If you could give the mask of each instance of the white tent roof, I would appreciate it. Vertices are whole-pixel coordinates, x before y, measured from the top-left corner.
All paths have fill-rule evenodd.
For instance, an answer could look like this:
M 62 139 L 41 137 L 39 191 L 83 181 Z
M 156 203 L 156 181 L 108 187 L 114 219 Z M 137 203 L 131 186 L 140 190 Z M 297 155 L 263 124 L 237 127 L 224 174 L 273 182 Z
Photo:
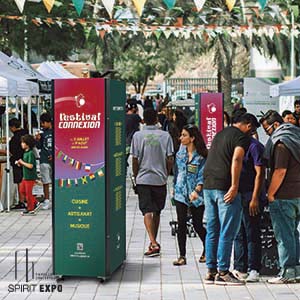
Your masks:
M 53 79 L 72 78 L 77 78 L 77 77 L 66 70 L 59 64 L 54 62 L 43 62 L 37 69 L 39 73 L 40 73 L 46 77 Z
M 16 96 L 17 92 L 17 83 L 16 81 L 7 79 L 3 77 L 0 77 L 0 96 L 6 96 L 4 97 L 12 96 Z
M 300 76 L 290 81 L 289 81 L 274 85 L 270 87 L 270 96 L 274 97 L 283 96 L 299 96 L 300 94 Z

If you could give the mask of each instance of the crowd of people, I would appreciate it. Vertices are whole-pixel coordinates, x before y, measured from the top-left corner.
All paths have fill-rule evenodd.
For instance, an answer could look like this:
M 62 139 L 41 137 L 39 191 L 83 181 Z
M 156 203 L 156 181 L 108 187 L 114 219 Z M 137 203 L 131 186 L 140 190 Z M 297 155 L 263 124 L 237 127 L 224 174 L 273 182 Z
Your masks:
M 149 237 L 149 245 L 144 254 L 149 257 L 159 256 L 162 248 L 157 239 L 161 211 L 165 207 L 168 174 L 174 175 L 173 192 L 178 224 L 177 237 L 179 252 L 179 257 L 173 262 L 174 266 L 187 265 L 186 250 L 187 214 L 191 216 L 194 228 L 203 244 L 202 252 L 199 259 L 199 263 L 206 263 L 207 273 L 204 284 L 231 285 L 241 285 L 247 282 L 257 282 L 260 278 L 259 272 L 261 267 L 261 218 L 264 207 L 269 206 L 274 233 L 277 243 L 280 267 L 280 273 L 267 281 L 272 284 L 292 283 L 300 281 L 299 243 L 300 199 L 300 100 L 295 100 L 295 112 L 284 111 L 282 115 L 271 109 L 258 120 L 244 108 L 235 110 L 231 116 L 224 112 L 224 129 L 216 134 L 208 151 L 199 129 L 193 124 L 188 124 L 186 115 L 180 110 L 171 111 L 166 110 L 163 102 L 158 110 L 153 106 L 144 109 L 143 120 L 137 118 L 133 127 L 131 113 L 126 114 L 126 122 L 131 124 L 126 132 L 130 139 L 127 146 L 132 157 L 132 170 L 137 189 L 140 210 L 143 214 L 145 227 Z M 257 129 L 262 126 L 269 139 L 265 146 L 258 141 Z M 128 103 L 128 111 L 134 108 L 134 114 L 138 112 L 137 103 L 131 99 Z M 234 250 L 233 270 L 230 271 L 232 250 Z M 206 227 L 203 223 L 204 213 L 206 217 Z
M 22 209 L 21 216 L 34 216 L 39 209 L 49 209 L 50 205 L 49 185 L 51 184 L 52 180 L 52 124 L 51 115 L 48 113 L 43 113 L 40 117 L 42 131 L 38 131 L 35 136 L 29 134 L 27 128 L 21 128 L 21 121 L 16 118 L 11 118 L 9 121 L 9 128 L 13 135 L 10 139 L 9 143 L 10 163 L 12 169 L 13 183 L 17 185 L 17 195 L 18 203 L 14 203 L 11 208 L 15 210 Z M 37 167 L 37 160 L 39 160 L 40 172 L 44 196 L 39 202 L 33 194 L 33 188 L 38 178 Z M 6 155 L 6 150 L 0 150 L 2 155 Z M 25 127 L 27 123 L 24 123 Z

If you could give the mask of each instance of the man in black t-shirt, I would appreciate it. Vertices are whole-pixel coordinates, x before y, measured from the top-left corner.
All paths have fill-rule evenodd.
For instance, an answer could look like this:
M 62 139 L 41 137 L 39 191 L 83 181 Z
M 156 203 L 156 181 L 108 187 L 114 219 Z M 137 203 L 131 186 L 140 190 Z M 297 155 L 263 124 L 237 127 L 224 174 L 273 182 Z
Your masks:
M 281 270 L 278 276 L 267 281 L 273 284 L 292 283 L 300 280 L 300 272 L 299 251 L 300 247 L 298 227 L 300 219 L 300 128 L 288 123 L 283 123 L 283 120 L 277 111 L 270 110 L 262 117 L 260 121 L 266 133 L 270 138 L 267 143 L 266 148 L 266 156 L 269 160 L 269 164 L 271 168 L 271 180 L 267 192 L 274 234 L 277 241 L 279 260 Z
M 239 190 L 239 179 L 242 167 L 243 158 L 250 144 L 250 135 L 252 131 L 256 129 L 257 119 L 252 115 L 247 113 L 240 116 L 236 123 L 231 127 L 227 127 L 216 135 L 209 151 L 204 171 L 204 197 L 207 222 L 206 251 L 206 263 L 208 270 L 207 276 L 204 281 L 207 284 L 230 285 L 241 285 L 243 282 L 235 278 L 229 270 L 233 241 L 238 232 L 240 226 L 242 214 L 242 208 Z

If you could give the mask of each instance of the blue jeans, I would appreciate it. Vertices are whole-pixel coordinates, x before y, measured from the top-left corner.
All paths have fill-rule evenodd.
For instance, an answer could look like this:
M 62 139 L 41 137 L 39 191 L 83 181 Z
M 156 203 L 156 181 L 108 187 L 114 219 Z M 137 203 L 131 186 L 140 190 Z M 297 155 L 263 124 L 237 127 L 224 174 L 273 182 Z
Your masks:
M 236 197 L 233 202 L 228 204 L 224 202 L 224 196 L 227 191 L 215 190 L 210 190 L 204 189 L 204 198 L 207 223 L 206 248 L 206 264 L 209 269 L 219 269 L 219 271 L 225 271 L 229 270 L 233 242 L 238 232 L 240 226 L 242 214 L 241 198 L 239 193 Z
M 261 266 L 261 250 L 260 225 L 261 215 L 259 214 L 255 216 L 250 216 L 249 211 L 249 205 L 252 196 L 252 192 L 241 193 L 242 207 L 243 207 L 242 218 L 240 229 L 235 239 L 234 244 L 234 269 L 245 273 L 249 270 L 254 270 L 259 271 Z
M 269 204 L 270 208 L 270 213 L 274 232 L 277 243 L 279 258 L 280 267 L 283 274 L 287 271 L 295 268 L 296 265 L 299 265 L 299 253 L 300 249 L 299 242 L 299 233 L 297 228 L 299 224 L 300 220 L 300 198 L 289 200 L 275 199 L 275 201 Z

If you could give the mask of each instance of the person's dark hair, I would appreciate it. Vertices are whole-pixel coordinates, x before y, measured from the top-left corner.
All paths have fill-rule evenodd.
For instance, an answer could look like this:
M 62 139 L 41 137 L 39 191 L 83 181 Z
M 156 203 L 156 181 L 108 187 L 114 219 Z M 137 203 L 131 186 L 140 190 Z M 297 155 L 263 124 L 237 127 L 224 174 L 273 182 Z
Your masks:
M 11 127 L 20 128 L 21 126 L 21 121 L 16 118 L 13 118 L 9 120 L 9 127 Z
M 294 125 L 299 127 L 299 117 L 294 111 L 293 115 L 296 120 L 296 125 Z
M 42 123 L 45 122 L 51 122 L 52 120 L 50 113 L 43 113 L 42 115 L 41 113 L 40 120 Z
M 197 153 L 202 156 L 206 158 L 208 154 L 208 150 L 207 149 L 202 135 L 199 130 L 197 126 L 189 124 L 183 127 L 183 130 L 185 130 L 189 133 L 190 137 L 194 137 L 194 144 L 196 148 Z
M 293 114 L 290 110 L 284 110 L 282 113 L 282 118 L 284 118 L 288 115 Z
M 231 119 L 229 115 L 226 111 L 223 112 L 224 116 L 224 120 L 227 124 L 229 127 L 231 123 Z
M 259 121 L 262 124 L 265 120 L 269 126 L 275 122 L 277 122 L 281 124 L 283 123 L 283 119 L 277 111 L 273 110 L 269 110 L 261 117 Z
M 246 112 L 247 114 L 247 109 L 245 108 L 239 108 L 234 110 L 233 110 L 231 118 L 231 123 L 233 124 L 237 123 L 237 121 L 241 115 L 245 114 Z
M 178 109 L 176 109 L 174 113 L 176 117 L 175 124 L 179 131 L 180 132 L 181 132 L 184 126 L 187 125 L 187 119 L 184 114 L 182 110 Z
M 295 100 L 294 103 L 294 108 L 296 105 L 300 105 L 300 100 Z
M 35 145 L 36 142 L 33 136 L 28 134 L 25 135 L 21 137 L 21 142 L 22 142 L 29 146 L 30 149 L 32 149 Z
M 260 124 L 257 119 L 253 114 L 247 113 L 245 113 L 240 115 L 235 118 L 235 122 L 234 123 L 251 124 L 252 126 L 252 128 L 259 128 L 260 126 Z
M 146 108 L 148 109 L 145 109 L 143 115 L 144 121 L 146 124 L 147 125 L 155 125 L 157 122 L 157 113 L 154 109 L 150 108 Z

